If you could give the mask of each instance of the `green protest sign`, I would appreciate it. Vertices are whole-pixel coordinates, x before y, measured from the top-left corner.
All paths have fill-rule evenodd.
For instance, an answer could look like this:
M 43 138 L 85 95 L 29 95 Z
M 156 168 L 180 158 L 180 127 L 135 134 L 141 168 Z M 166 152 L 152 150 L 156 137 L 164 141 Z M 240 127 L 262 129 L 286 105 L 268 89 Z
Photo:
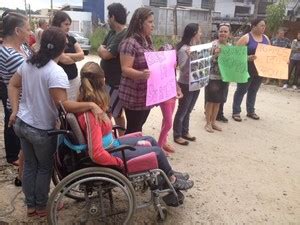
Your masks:
M 218 64 L 222 79 L 225 82 L 246 83 L 247 82 L 249 77 L 247 59 L 247 47 L 245 46 L 222 46 L 220 54 L 218 58 Z

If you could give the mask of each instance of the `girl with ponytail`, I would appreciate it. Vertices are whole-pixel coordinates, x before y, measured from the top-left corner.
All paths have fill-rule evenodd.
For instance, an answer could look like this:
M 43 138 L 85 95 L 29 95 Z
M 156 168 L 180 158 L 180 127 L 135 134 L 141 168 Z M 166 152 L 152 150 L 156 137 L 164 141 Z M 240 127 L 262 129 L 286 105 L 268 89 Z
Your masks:
M 13 125 L 15 132 L 19 137 L 24 154 L 25 162 L 24 161 L 23 188 L 28 216 L 46 216 L 46 208 L 53 164 L 53 155 L 56 149 L 56 136 L 48 136 L 47 131 L 55 129 L 56 120 L 58 116 L 57 107 L 62 103 L 67 112 L 72 112 L 93 111 L 95 118 L 99 118 L 102 113 L 101 109 L 93 102 L 76 102 L 68 100 L 66 90 L 69 86 L 68 76 L 61 67 L 57 65 L 59 59 L 65 48 L 66 41 L 65 34 L 60 28 L 53 27 L 44 31 L 41 38 L 41 46 L 38 52 L 20 66 L 9 82 L 8 91 L 9 98 L 12 106 L 12 113 L 9 119 L 9 126 Z M 22 88 L 22 95 L 20 103 L 19 101 L 19 93 Z
M 120 146 L 118 145 L 128 145 L 135 146 L 136 150 L 134 151 L 125 150 L 125 158 L 128 160 L 152 152 L 156 153 L 159 168 L 164 171 L 169 178 L 175 189 L 180 190 L 185 190 L 189 189 L 194 185 L 193 181 L 189 180 L 189 175 L 187 174 L 173 171 L 162 149 L 158 145 L 158 144 L 154 138 L 149 136 L 141 136 L 135 137 L 132 135 L 122 136 L 121 138 L 115 139 L 112 134 L 112 125 L 110 120 L 106 114 L 102 117 L 102 119 L 99 123 L 91 112 L 87 112 L 83 113 L 78 113 L 77 118 L 80 126 L 87 140 L 88 146 L 88 154 L 93 162 L 105 166 L 115 166 L 122 169 L 124 164 L 121 158 L 122 158 L 121 152 L 110 153 L 104 149 Z M 109 108 L 109 99 L 105 87 L 104 72 L 97 63 L 89 62 L 82 67 L 80 74 L 81 74 L 81 85 L 79 91 L 78 101 L 91 101 L 97 104 L 103 111 L 107 111 Z M 150 145 L 145 145 L 146 141 Z

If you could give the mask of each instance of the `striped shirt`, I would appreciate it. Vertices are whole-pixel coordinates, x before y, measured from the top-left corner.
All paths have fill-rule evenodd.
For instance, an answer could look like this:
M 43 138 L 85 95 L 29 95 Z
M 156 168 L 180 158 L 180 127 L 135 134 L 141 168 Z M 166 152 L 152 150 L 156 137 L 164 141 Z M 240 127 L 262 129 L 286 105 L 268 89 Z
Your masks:
M 33 53 L 31 51 L 24 43 L 21 47 L 21 49 L 24 54 L 22 54 L 13 48 L 0 45 L 0 82 L 4 83 L 7 87 L 12 76 L 16 73 L 18 68 L 24 61 L 24 55 L 26 59 L 27 58 Z M 11 107 L 9 99 L 7 101 L 7 108 L 11 110 Z M 20 100 L 21 98 L 22 92 L 21 94 L 20 92 Z
M 19 66 L 23 63 L 24 59 L 22 55 L 14 49 L 10 47 L 6 47 L 1 45 L 0 48 L 0 82 L 2 82 L 7 86 L 11 78 L 17 70 Z

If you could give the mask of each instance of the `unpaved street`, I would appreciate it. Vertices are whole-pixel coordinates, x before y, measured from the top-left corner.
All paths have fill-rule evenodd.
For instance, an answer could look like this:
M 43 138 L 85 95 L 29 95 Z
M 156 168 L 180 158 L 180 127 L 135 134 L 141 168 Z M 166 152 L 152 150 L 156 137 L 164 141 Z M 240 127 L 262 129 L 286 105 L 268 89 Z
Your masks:
M 191 117 L 191 134 L 197 136 L 197 142 L 191 144 L 187 147 L 176 145 L 176 152 L 169 158 L 174 168 L 181 171 L 189 172 L 196 185 L 193 189 L 185 193 L 186 197 L 184 204 L 177 208 L 168 208 L 169 212 L 168 219 L 164 224 L 244 224 L 300 224 L 300 109 L 300 91 L 286 91 L 274 86 L 262 86 L 258 94 L 256 108 L 261 120 L 255 121 L 247 118 L 244 111 L 242 115 L 244 120 L 240 123 L 230 120 L 228 124 L 221 124 L 223 132 L 208 133 L 204 130 L 203 89 Z M 23 202 L 24 198 L 20 188 L 16 188 L 12 183 L 16 172 L 12 167 L 5 164 L 3 146 L 3 135 L 1 131 L 0 141 L 1 155 L 0 170 L 0 224 L 5 224 L 4 222 L 28 224 L 32 224 L 35 219 L 27 220 L 26 215 L 26 209 Z M 161 113 L 158 107 L 153 109 L 146 123 L 144 133 L 158 137 L 161 123 Z M 156 212 L 151 208 L 137 211 L 134 224 L 155 224 Z M 232 97 L 236 85 L 232 84 L 225 109 L 225 115 L 230 118 Z M 89 56 L 85 61 L 92 60 L 99 61 L 97 57 Z M 3 125 L 3 117 L 1 117 L 1 130 Z M 245 110 L 245 105 L 243 101 L 243 110 Z M 35 222 L 42 222 L 40 219 Z

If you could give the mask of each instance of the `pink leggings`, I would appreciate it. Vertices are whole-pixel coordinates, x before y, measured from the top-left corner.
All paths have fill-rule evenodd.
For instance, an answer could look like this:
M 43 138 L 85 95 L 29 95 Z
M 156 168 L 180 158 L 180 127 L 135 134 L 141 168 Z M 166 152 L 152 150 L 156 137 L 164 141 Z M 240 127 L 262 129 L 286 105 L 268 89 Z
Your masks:
M 162 125 L 160 134 L 158 142 L 159 147 L 163 147 L 167 142 L 168 133 L 172 127 L 173 118 L 173 113 L 175 108 L 176 98 L 173 98 L 161 103 L 160 106 L 162 113 L 163 117 L 162 121 Z

